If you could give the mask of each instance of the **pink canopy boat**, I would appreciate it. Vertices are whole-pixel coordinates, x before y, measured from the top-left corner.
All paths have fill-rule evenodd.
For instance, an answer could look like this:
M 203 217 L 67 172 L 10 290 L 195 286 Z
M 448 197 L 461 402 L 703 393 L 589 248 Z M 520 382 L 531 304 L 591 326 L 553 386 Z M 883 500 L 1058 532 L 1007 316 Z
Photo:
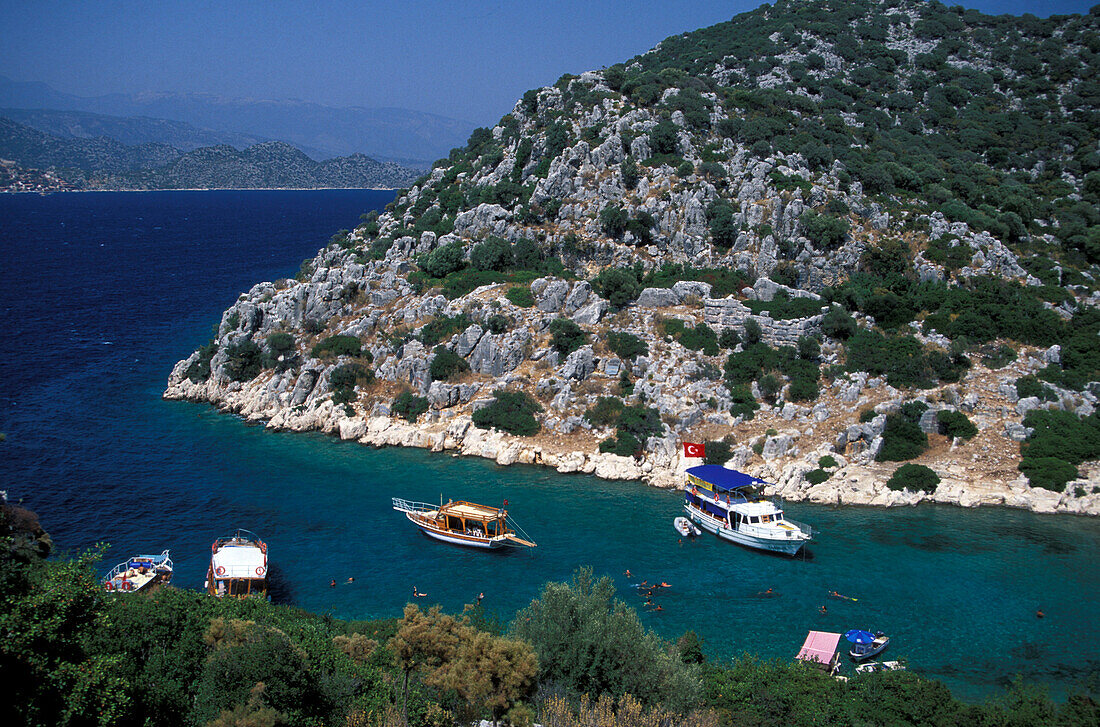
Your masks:
M 835 675 L 839 668 L 839 655 L 836 648 L 842 636 L 838 633 L 810 631 L 796 658 L 813 664 L 821 668 L 831 675 Z

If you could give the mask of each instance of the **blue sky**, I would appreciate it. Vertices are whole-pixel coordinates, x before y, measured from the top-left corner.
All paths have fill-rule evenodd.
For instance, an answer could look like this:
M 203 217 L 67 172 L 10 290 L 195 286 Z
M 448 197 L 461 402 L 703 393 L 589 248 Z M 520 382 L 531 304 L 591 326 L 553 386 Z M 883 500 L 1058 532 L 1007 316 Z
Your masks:
M 95 95 L 116 92 L 193 92 L 270 99 L 296 98 L 330 105 L 393 106 L 437 113 L 491 126 L 526 89 L 549 84 L 566 72 L 574 73 L 615 63 L 644 51 L 670 35 L 721 22 L 761 4 L 742 0 L 677 2 L 599 1 L 519 2 L 447 0 L 295 2 L 120 0 L 64 2 L 53 0 L 0 0 L 0 73 L 20 81 L 43 81 L 68 94 Z M 1093 2 L 977 1 L 962 4 L 992 13 L 1085 13 Z

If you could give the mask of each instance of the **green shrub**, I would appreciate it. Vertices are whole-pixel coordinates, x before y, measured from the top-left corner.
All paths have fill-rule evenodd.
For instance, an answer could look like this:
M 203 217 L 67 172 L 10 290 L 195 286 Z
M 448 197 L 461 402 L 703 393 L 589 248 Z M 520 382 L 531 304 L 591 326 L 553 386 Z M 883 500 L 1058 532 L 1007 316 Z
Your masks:
M 1032 485 L 1062 492 L 1067 481 L 1078 478 L 1077 467 L 1080 463 L 1100 458 L 1100 417 L 1096 414 L 1081 418 L 1070 412 L 1060 411 L 1030 410 L 1024 418 L 1024 425 L 1035 430 L 1021 446 L 1022 460 L 1017 468 L 1028 477 Z
M 599 445 L 599 451 L 602 453 L 609 453 L 626 457 L 633 457 L 642 453 L 643 449 L 642 443 L 633 435 L 627 432 L 622 432 L 613 437 L 603 440 Z
M 818 397 L 820 392 L 817 380 L 806 377 L 797 377 L 792 379 L 788 391 L 788 399 L 793 402 L 802 402 L 815 401 Z
M 552 321 L 549 329 L 552 336 L 551 346 L 560 354 L 565 356 L 580 348 L 587 343 L 588 336 L 579 325 L 569 319 L 563 318 L 557 318 Z
M 199 348 L 197 359 L 190 364 L 185 373 L 188 379 L 194 383 L 199 383 L 210 378 L 211 370 L 211 360 L 218 350 L 218 345 L 213 339 Z
M 432 381 L 445 381 L 471 369 L 466 360 L 450 350 L 442 346 L 438 346 L 433 350 L 434 355 L 429 366 L 429 373 Z
M 430 277 L 440 279 L 451 273 L 461 269 L 464 265 L 465 248 L 461 241 L 456 241 L 438 248 L 420 259 L 420 266 Z
M 605 427 L 617 423 L 625 405 L 619 397 L 605 396 L 599 398 L 596 404 L 588 408 L 583 417 L 594 426 Z
M 488 317 L 486 321 L 486 327 L 488 331 L 494 334 L 501 334 L 509 330 L 512 320 L 506 316 L 499 314 L 495 314 Z
M 908 387 L 931 388 L 934 384 L 934 373 L 922 346 L 918 340 L 911 336 L 901 336 L 887 337 L 876 331 L 860 330 L 848 340 L 846 345 L 847 371 L 865 371 L 874 376 L 885 375 L 890 385 L 901 388 Z
M 666 334 L 671 335 L 684 347 L 693 350 L 702 351 L 705 355 L 714 356 L 720 353 L 717 334 L 704 323 L 700 323 L 690 328 L 686 327 L 682 320 L 672 318 L 664 320 L 664 329 Z
M 820 356 L 820 345 L 816 338 L 805 336 L 800 336 L 797 342 L 798 358 L 809 361 L 816 361 Z
M 822 322 L 822 331 L 829 337 L 841 340 L 847 340 L 857 332 L 857 325 L 854 319 L 847 311 L 837 306 L 833 306 L 825 315 Z
M 472 323 L 471 319 L 463 313 L 453 317 L 442 315 L 434 318 L 422 327 L 418 335 L 421 342 L 426 346 L 433 346 L 454 334 L 466 330 Z
M 724 349 L 731 350 L 735 348 L 740 342 L 740 337 L 735 329 L 731 328 L 727 328 L 719 335 L 718 340 L 719 346 Z
M 515 392 L 499 389 L 494 392 L 494 400 L 489 404 L 475 411 L 472 417 L 474 425 L 482 429 L 495 428 L 519 436 L 530 436 L 536 434 L 541 427 L 533 415 L 542 411 L 542 407 L 523 391 Z
M 800 224 L 803 235 L 807 238 L 817 247 L 827 249 L 834 249 L 841 245 L 851 226 L 847 220 L 832 216 L 819 214 L 811 210 L 806 210 L 800 218 Z
M 637 298 L 642 289 L 635 274 L 631 270 L 620 268 L 604 268 L 591 282 L 593 287 L 600 296 L 608 300 L 612 307 L 619 309 L 629 304 Z
M 357 384 L 371 384 L 374 379 L 374 371 L 358 363 L 346 363 L 331 370 L 328 377 L 332 388 L 332 399 L 335 404 L 348 404 L 356 400 L 354 388 Z
M 976 427 L 963 412 L 946 410 L 937 411 L 938 430 L 940 434 L 953 438 L 969 439 L 976 435 L 978 431 Z
M 818 466 L 823 469 L 832 468 L 838 467 L 838 462 L 833 456 L 829 455 L 825 455 L 820 457 L 818 461 Z
M 400 416 L 409 422 L 415 422 L 419 416 L 429 410 L 429 402 L 427 398 L 413 394 L 410 390 L 405 390 L 395 397 L 391 404 L 390 409 L 391 413 Z
M 326 338 L 314 345 L 311 353 L 314 358 L 323 358 L 327 356 L 346 356 L 357 357 L 362 355 L 361 342 L 357 337 L 346 335 L 335 335 Z
M 749 386 L 741 384 L 729 388 L 731 403 L 730 412 L 733 417 L 742 417 L 745 421 L 752 420 L 759 405 L 753 396 Z
M 882 446 L 876 457 L 876 461 L 902 461 L 912 459 L 923 453 L 928 447 L 927 435 L 921 430 L 918 424 L 901 414 L 896 413 L 887 415 L 883 436 Z
M 244 339 L 227 347 L 227 360 L 223 367 L 231 380 L 240 382 L 253 380 L 262 370 L 262 352 L 259 346 L 250 339 Z
M 1057 398 L 1054 392 L 1034 375 L 1026 375 L 1018 378 L 1015 382 L 1015 387 L 1019 398 L 1024 398 L 1035 397 L 1043 401 L 1055 401 Z
M 471 250 L 470 257 L 470 263 L 473 268 L 480 271 L 503 271 L 513 266 L 513 254 L 511 244 L 501 238 L 495 236 L 491 236 L 484 241 L 475 245 Z
M 889 489 L 897 491 L 905 490 L 922 491 L 930 494 L 934 493 L 941 480 L 933 470 L 923 465 L 911 463 L 906 463 L 897 468 L 891 477 L 887 480 L 886 484 Z
M 876 411 L 872 408 L 868 408 L 860 411 L 859 418 L 859 423 L 869 423 L 878 415 Z
M 774 403 L 782 387 L 782 382 L 775 376 L 771 374 L 766 374 L 757 381 L 758 388 L 762 397 L 770 403 Z
M 610 349 L 621 359 L 626 360 L 634 358 L 635 356 L 648 354 L 648 346 L 646 342 L 634 334 L 612 330 L 607 333 L 607 342 Z
M 529 308 L 535 305 L 535 301 L 532 292 L 528 286 L 512 286 L 506 291 L 505 296 L 510 302 L 519 307 L 524 308 Z
M 621 206 L 615 205 L 608 205 L 599 214 L 601 232 L 614 239 L 618 239 L 622 237 L 626 230 L 628 221 L 628 216 Z
M 817 485 L 822 483 L 829 479 L 830 474 L 821 469 L 815 469 L 807 472 L 805 476 L 806 480 L 812 485 Z
M 705 442 L 704 450 L 705 454 L 704 459 L 704 464 L 724 465 L 732 456 L 732 449 L 730 443 L 723 440 L 709 440 Z
M 295 340 L 293 336 L 286 332 L 275 332 L 267 336 L 265 340 L 268 348 L 276 355 L 286 354 L 294 349 L 295 345 Z
M 1005 344 L 982 349 L 982 362 L 988 369 L 999 369 L 1004 367 L 1015 361 L 1017 358 L 1016 352 L 1009 346 Z
M 744 345 L 750 346 L 761 342 L 763 333 L 760 324 L 754 319 L 750 318 L 746 318 L 744 322 Z
M 1027 478 L 1031 486 L 1046 489 L 1057 492 L 1063 492 L 1067 483 L 1078 478 L 1080 474 L 1077 467 L 1063 459 L 1056 457 L 1026 457 L 1019 463 L 1018 468 Z

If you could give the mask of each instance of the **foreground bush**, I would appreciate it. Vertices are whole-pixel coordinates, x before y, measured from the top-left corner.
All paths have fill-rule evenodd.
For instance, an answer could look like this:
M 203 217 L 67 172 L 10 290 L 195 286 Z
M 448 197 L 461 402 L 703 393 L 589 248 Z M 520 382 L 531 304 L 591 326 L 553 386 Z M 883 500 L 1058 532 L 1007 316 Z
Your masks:
M 249 339 L 244 339 L 227 347 L 226 351 L 227 357 L 224 369 L 230 380 L 241 382 L 253 380 L 259 374 L 262 368 L 262 351 L 258 345 Z
M 419 416 L 429 409 L 429 403 L 426 397 L 414 395 L 411 391 L 407 390 L 400 393 L 392 402 L 390 408 L 391 413 L 400 416 L 410 423 L 415 422 Z
M 931 469 L 923 465 L 908 463 L 900 466 L 889 479 L 886 484 L 889 489 L 899 491 L 903 490 L 920 491 L 931 493 L 935 492 L 936 488 L 941 481 L 938 475 Z
M 542 411 L 542 407 L 523 391 L 495 390 L 494 399 L 490 404 L 475 411 L 472 417 L 474 425 L 483 429 L 494 428 L 520 436 L 532 436 L 540 430 L 540 425 L 533 415 Z

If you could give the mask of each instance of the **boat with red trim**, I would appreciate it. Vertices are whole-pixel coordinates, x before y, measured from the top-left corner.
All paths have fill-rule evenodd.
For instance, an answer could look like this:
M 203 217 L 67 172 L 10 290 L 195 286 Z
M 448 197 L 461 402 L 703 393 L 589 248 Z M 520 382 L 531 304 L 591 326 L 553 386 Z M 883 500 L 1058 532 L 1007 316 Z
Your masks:
M 158 555 L 136 555 L 115 566 L 104 579 L 104 588 L 109 592 L 129 593 L 152 587 L 155 583 L 170 583 L 174 567 L 167 549 Z
M 497 549 L 510 546 L 537 547 L 507 515 L 507 501 L 499 508 L 462 501 L 449 500 L 446 504 L 437 505 L 392 498 L 393 509 L 401 512 L 425 534 L 432 538 L 453 544 L 488 549 Z
M 268 588 L 268 547 L 255 533 L 239 528 L 234 534 L 218 538 L 212 545 L 212 555 L 204 586 L 208 593 L 216 597 L 266 597 Z

